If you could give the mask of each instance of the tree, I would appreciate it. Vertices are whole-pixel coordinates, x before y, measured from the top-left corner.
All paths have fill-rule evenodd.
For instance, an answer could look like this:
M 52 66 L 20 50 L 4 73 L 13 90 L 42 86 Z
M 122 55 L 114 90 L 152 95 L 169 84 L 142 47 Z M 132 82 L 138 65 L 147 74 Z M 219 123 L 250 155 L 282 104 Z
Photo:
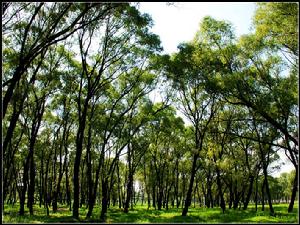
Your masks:
M 8 37 L 7 42 L 13 51 L 13 59 L 15 63 L 13 68 L 10 68 L 10 72 L 8 77 L 5 77 L 2 87 L 6 89 L 3 99 L 3 111 L 2 118 L 5 118 L 7 107 L 11 100 L 16 85 L 26 74 L 27 69 L 30 68 L 32 61 L 37 57 L 44 54 L 50 46 L 54 45 L 59 42 L 66 39 L 76 32 L 92 22 L 97 20 L 105 15 L 114 4 L 97 4 L 81 3 L 77 4 L 67 3 L 69 4 L 61 3 L 48 4 L 42 3 L 31 4 L 25 3 L 10 4 L 7 10 L 11 13 L 4 15 L 4 29 Z M 10 32 L 16 30 L 21 36 L 16 38 L 10 34 Z M 27 23 L 19 19 L 19 14 L 23 15 L 22 18 L 26 15 Z M 68 16 L 72 13 L 76 15 L 74 17 Z M 12 46 L 17 46 L 17 49 L 16 49 Z
M 297 17 L 299 8 L 297 3 L 292 3 L 282 2 L 280 3 L 270 2 L 268 3 L 257 3 L 258 7 L 255 12 L 254 21 L 256 32 L 259 38 L 262 38 L 266 40 L 268 44 L 270 44 L 280 49 L 284 52 L 287 51 L 295 56 L 298 56 L 298 24 Z
M 146 52 L 145 49 L 146 46 L 150 48 L 147 52 L 155 51 L 158 47 L 159 41 L 155 35 L 151 35 L 145 28 L 151 22 L 149 17 L 140 15 L 138 11 L 133 7 L 125 5 L 118 5 L 120 6 L 103 20 L 104 24 L 100 24 L 99 28 L 97 24 L 93 24 L 90 28 L 82 31 L 79 35 L 79 47 L 81 55 L 81 74 L 79 92 L 77 102 L 79 120 L 76 145 L 77 145 L 76 155 L 74 167 L 74 193 L 73 216 L 78 219 L 79 193 L 79 167 L 83 146 L 83 139 L 85 131 L 88 109 L 91 99 L 95 96 L 100 97 L 99 93 L 103 90 L 103 86 L 113 81 L 123 74 L 129 73 L 132 67 L 129 63 L 133 63 L 136 57 L 136 63 L 133 67 L 143 65 Z M 105 31 L 104 35 L 100 36 L 102 40 L 99 44 L 99 50 L 94 57 L 93 64 L 89 63 L 90 58 L 91 44 L 95 42 L 95 37 L 100 34 L 98 33 L 101 26 Z M 132 80 L 130 85 L 124 87 L 124 90 L 116 102 L 117 103 L 133 89 L 136 80 Z M 144 49 L 139 52 L 137 46 L 140 46 L 144 44 Z M 133 51 L 137 55 L 132 55 L 129 51 Z M 130 108 L 134 105 L 132 104 Z M 127 112 L 125 111 L 123 115 Z
M 188 208 L 191 203 L 191 195 L 193 187 L 194 179 L 198 166 L 198 162 L 199 154 L 202 149 L 203 144 L 208 127 L 218 107 L 216 103 L 218 100 L 218 96 L 212 92 L 205 91 L 205 82 L 210 75 L 215 73 L 216 70 L 222 62 L 220 59 L 212 57 L 213 52 L 209 48 L 212 44 L 216 45 L 214 38 L 223 42 L 223 44 L 231 45 L 232 34 L 230 30 L 230 26 L 222 22 L 216 21 L 209 17 L 205 17 L 202 22 L 200 30 L 197 34 L 193 42 L 185 44 L 179 45 L 179 53 L 174 55 L 171 59 L 172 64 L 168 68 L 170 72 L 169 77 L 173 80 L 176 87 L 179 91 L 179 98 L 183 108 L 182 112 L 190 121 L 192 123 L 195 137 L 193 162 L 192 167 L 190 181 L 184 208 L 182 213 L 183 217 L 187 214 Z

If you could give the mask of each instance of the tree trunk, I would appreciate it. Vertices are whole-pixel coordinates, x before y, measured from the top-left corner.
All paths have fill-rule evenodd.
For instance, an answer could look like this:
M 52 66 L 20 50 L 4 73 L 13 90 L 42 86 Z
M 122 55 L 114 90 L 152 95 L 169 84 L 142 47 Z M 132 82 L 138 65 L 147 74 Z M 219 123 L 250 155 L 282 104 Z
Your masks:
M 106 142 L 104 142 L 102 146 L 100 158 L 99 162 L 97 167 L 95 180 L 94 184 L 93 195 L 91 196 L 91 200 L 89 201 L 88 212 L 86 217 L 89 218 L 92 214 L 93 208 L 96 200 L 98 184 L 99 180 L 100 172 L 102 163 L 103 165 L 104 160 L 105 148 Z
M 67 203 L 69 206 L 70 212 L 71 210 L 71 194 L 69 185 L 69 181 L 68 168 L 68 162 L 66 165 L 65 180 L 66 178 L 66 193 Z
M 102 205 L 100 218 L 100 222 L 105 222 L 106 218 L 106 216 L 108 205 L 108 181 L 106 180 L 102 180 Z
M 118 186 L 118 198 L 119 200 L 118 201 L 120 210 L 122 207 L 122 199 L 121 192 L 121 188 L 120 183 L 121 185 L 120 175 L 119 162 L 118 160 L 117 167 L 117 172 Z
M 14 157 L 15 154 L 19 147 L 19 145 L 22 139 L 23 133 L 24 135 L 24 130 L 22 129 L 20 136 L 18 139 L 18 140 L 14 147 L 11 146 L 13 145 L 10 145 L 12 149 L 11 152 L 12 152 L 10 156 L 4 156 L 5 161 L 4 159 L 3 171 L 4 175 L 3 182 L 3 200 L 2 200 L 4 203 L 7 194 L 8 188 L 9 188 L 11 183 L 12 183 L 11 180 L 12 179 L 16 180 L 18 176 L 18 172 L 12 172 L 15 171 L 14 162 L 15 162 Z M 1 205 L 3 205 L 2 207 L 3 213 L 4 211 L 4 204 Z M 15 178 L 11 178 L 13 175 L 14 173 Z M 10 169 L 11 167 L 12 165 L 12 169 Z M 11 175 L 10 177 L 8 176 Z
M 133 175 L 131 171 L 129 171 L 128 179 L 127 188 L 126 198 L 124 208 L 124 212 L 127 213 L 128 213 L 129 207 L 130 202 L 132 193 L 133 179 Z
M 42 148 L 42 154 L 41 161 L 40 166 L 41 164 L 40 173 L 40 206 L 39 204 L 40 208 L 43 203 L 43 188 L 44 178 L 43 180 L 44 176 L 44 151 Z
M 293 182 L 293 186 L 291 198 L 288 209 L 288 211 L 290 214 L 293 210 L 294 203 L 296 196 L 298 188 L 298 166 L 296 166 L 295 169 L 295 177 Z
M 262 207 L 262 211 L 264 211 L 264 202 L 265 204 L 264 199 L 264 191 L 265 183 L 265 179 L 264 179 L 261 189 L 261 199 Z
M 257 213 L 258 199 L 258 173 L 256 177 L 256 181 L 255 196 L 255 210 Z
M 267 167 L 268 166 L 264 165 L 264 176 L 265 184 L 266 192 L 268 199 L 270 214 L 272 216 L 276 215 L 275 214 L 272 204 L 271 194 L 270 192 L 268 180 L 267 175 L 268 175 L 267 172 Z
M 156 193 L 155 195 L 156 191 L 155 188 L 156 190 L 156 186 L 154 182 L 152 184 L 152 205 L 156 210 Z
M 157 202 L 158 210 L 161 210 L 162 208 L 163 195 L 163 191 L 162 187 L 159 187 L 159 190 Z
M 76 141 L 76 154 L 74 164 L 74 169 L 73 171 L 74 177 L 73 181 L 74 185 L 73 214 L 73 217 L 77 219 L 79 218 L 79 174 L 81 158 L 83 146 L 83 142 L 84 134 L 86 120 L 87 106 L 87 102 L 86 104 L 86 108 L 85 106 L 84 111 L 81 118 L 77 134 Z
M 174 185 L 174 197 L 176 200 L 176 208 L 179 208 L 179 198 L 178 200 L 179 196 L 177 195 L 179 195 L 178 191 L 179 187 L 179 174 L 178 165 L 179 163 L 177 158 L 176 161 L 176 166 L 175 164 L 176 172 L 176 181 Z
M 29 165 L 28 165 L 29 163 L 30 157 L 31 159 L 30 155 L 28 155 L 26 161 L 24 165 L 22 184 L 23 186 L 21 190 L 20 200 L 20 204 L 19 215 L 23 216 L 24 214 L 24 210 L 26 194 L 27 189 L 28 175 L 28 170 Z
M 30 166 L 30 177 L 28 191 L 28 199 L 30 215 L 33 215 L 34 196 L 35 188 L 35 165 L 33 155 L 32 156 Z
M 191 172 L 191 176 L 189 185 L 186 197 L 184 208 L 182 212 L 182 216 L 186 216 L 188 211 L 188 207 L 190 206 L 191 202 L 192 193 L 193 189 L 194 180 L 196 173 L 196 165 L 198 158 L 199 154 L 194 154 L 192 168 Z
M 232 207 L 233 201 L 233 194 L 232 185 L 232 181 L 231 179 L 229 186 L 229 209 L 233 208 Z
M 219 168 L 216 168 L 217 175 L 217 179 L 218 193 L 220 200 L 220 206 L 222 210 L 223 214 L 225 211 L 225 203 L 222 190 L 221 180 Z
M 64 121 L 65 123 L 63 127 L 62 143 L 60 143 L 59 152 L 59 160 L 60 158 L 59 167 L 59 173 L 58 180 L 56 186 L 56 190 L 54 191 L 53 200 L 53 211 L 54 213 L 57 212 L 57 208 L 58 196 L 60 195 L 61 181 L 63 177 L 63 173 L 64 173 L 66 167 L 67 153 L 67 139 L 69 139 L 65 136 L 69 134 L 67 125 L 68 117 L 68 113 Z M 65 156 L 63 164 L 62 162 L 62 150 L 63 146 L 65 150 Z M 64 112 L 66 111 L 65 106 L 65 101 L 64 104 Z
M 254 176 L 252 175 L 250 175 L 250 182 L 248 192 L 246 198 L 244 202 L 243 210 L 246 210 L 249 203 L 252 192 L 254 180 Z

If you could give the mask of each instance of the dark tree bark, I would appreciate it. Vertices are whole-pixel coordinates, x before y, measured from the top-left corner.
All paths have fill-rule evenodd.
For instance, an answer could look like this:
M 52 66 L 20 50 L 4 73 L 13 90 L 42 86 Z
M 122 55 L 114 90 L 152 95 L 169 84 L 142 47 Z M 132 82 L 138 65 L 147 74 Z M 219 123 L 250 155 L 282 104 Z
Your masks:
M 260 135 L 258 130 L 257 127 L 255 120 L 254 119 L 254 124 L 257 136 L 259 143 L 259 149 L 262 162 L 262 165 L 264 177 L 264 185 L 268 199 L 270 214 L 272 216 L 276 215 L 275 214 L 274 209 L 272 205 L 272 202 L 270 190 L 268 180 L 268 174 L 267 169 L 269 164 L 270 158 L 271 145 L 262 144 L 261 139 L 263 140 L 263 139 Z M 264 195 L 263 191 L 263 187 L 262 189 L 262 195 Z M 273 138 L 274 140 L 274 137 L 270 137 Z M 263 200 L 264 202 L 264 199 Z
M 163 187 L 160 186 L 159 189 L 158 193 L 157 206 L 158 210 L 161 210 L 162 208 L 163 201 L 162 203 L 163 199 Z
M 234 194 L 233 208 L 236 209 L 238 208 L 238 206 L 240 199 L 241 194 L 238 190 L 238 183 L 236 179 L 235 182 L 233 189 L 235 191 L 233 192 Z
M 295 177 L 293 181 L 293 185 L 291 197 L 289 205 L 288 210 L 289 213 L 293 211 L 294 202 L 295 200 L 298 189 L 298 155 L 293 152 L 297 152 L 297 147 L 295 146 L 293 150 L 289 142 L 289 139 L 286 135 L 286 141 L 288 148 L 288 150 L 290 157 L 288 157 L 294 166 L 295 168 Z M 287 127 L 288 120 L 287 118 L 285 122 L 286 124 Z
M 67 203 L 69 206 L 70 212 L 71 210 L 71 206 L 72 208 L 71 203 L 71 195 L 69 181 L 69 177 L 68 173 L 69 175 L 68 168 L 68 163 L 66 163 L 66 170 L 65 174 L 66 184 L 66 191 Z
M 229 186 L 228 184 L 229 188 L 229 201 L 228 206 L 230 210 L 232 207 L 234 195 L 233 197 L 233 188 L 232 181 L 232 177 L 230 177 Z
M 86 217 L 89 218 L 91 217 L 94 206 L 96 199 L 98 183 L 99 183 L 100 171 L 104 162 L 105 148 L 106 142 L 104 142 L 102 146 L 100 157 L 100 160 L 99 160 L 96 172 L 96 174 L 93 190 L 93 194 L 89 200 L 88 212 Z
M 179 161 L 177 157 L 175 166 L 176 176 L 176 180 L 174 186 L 174 197 L 176 200 L 176 208 L 179 208 L 180 203 L 179 202 L 179 192 L 178 194 L 179 190 L 178 191 L 179 187 L 179 172 L 178 167 Z
M 105 222 L 106 218 L 106 215 L 108 207 L 108 181 L 105 179 L 103 179 L 102 182 L 102 206 L 101 210 L 100 219 L 101 222 Z
M 121 187 L 120 183 L 121 185 L 120 172 L 119 166 L 119 162 L 118 160 L 117 167 L 117 171 L 118 187 L 118 199 L 119 209 L 123 208 L 122 207 L 122 197 L 121 190 L 122 192 Z
M 46 164 L 46 169 L 44 189 L 44 202 L 47 212 L 47 216 L 49 216 L 49 208 L 50 198 L 49 194 L 50 195 L 48 191 L 48 179 L 49 167 L 51 154 L 50 153 Z
M 191 204 L 191 199 L 193 188 L 194 180 L 196 173 L 197 166 L 197 162 L 199 154 L 194 154 L 192 167 L 191 171 L 191 175 L 188 189 L 187 193 L 184 207 L 182 212 L 182 216 L 186 216 L 188 211 L 188 208 Z
M 124 212 L 127 213 L 128 213 L 130 201 L 131 199 L 133 183 L 133 176 L 132 159 L 132 147 L 129 142 L 129 144 L 127 146 L 128 152 L 127 159 L 128 167 L 128 171 L 127 188 L 126 197 L 124 207 Z
M 264 199 L 265 195 L 264 188 L 265 190 L 265 178 L 261 187 L 261 197 L 262 211 L 264 211 L 264 207 L 265 203 Z
M 54 213 L 57 212 L 57 208 L 58 196 L 61 196 L 60 190 L 61 188 L 61 183 L 63 176 L 64 173 L 66 169 L 67 159 L 67 153 L 68 143 L 67 143 L 69 132 L 68 122 L 69 118 L 69 113 L 66 108 L 66 103 L 67 99 L 65 98 L 64 97 L 63 108 L 64 115 L 65 115 L 63 119 L 63 125 L 62 123 L 63 128 L 63 132 L 61 141 L 59 145 L 59 160 L 60 158 L 59 166 L 59 170 L 57 183 L 55 188 L 56 188 L 53 195 L 53 211 Z M 62 152 L 63 148 L 65 149 L 65 154 L 64 161 L 62 164 Z
M 289 205 L 288 210 L 289 214 L 291 212 L 293 212 L 294 200 L 295 202 L 296 195 L 298 188 L 298 167 L 295 167 L 295 177 L 293 182 L 293 186 L 291 199 Z
M 40 208 L 43 203 L 44 188 L 43 183 L 44 185 L 44 150 L 42 149 L 41 161 L 40 166 L 41 164 L 40 173 L 40 206 L 39 204 Z
M 274 209 L 272 205 L 272 201 L 271 194 L 270 190 L 267 175 L 268 177 L 267 170 L 267 166 L 264 165 L 263 167 L 265 168 L 263 168 L 264 176 L 265 184 L 266 192 L 268 199 L 270 214 L 270 215 L 274 216 L 275 214 Z
M 124 212 L 127 213 L 128 213 L 129 207 L 130 202 L 132 193 L 133 181 L 133 175 L 129 170 L 129 174 L 128 178 L 126 198 L 124 206 Z
M 36 141 L 37 135 L 41 122 L 44 111 L 46 96 L 44 96 L 38 100 L 36 95 L 36 106 L 34 118 L 31 127 L 31 134 L 30 139 L 29 152 L 26 161 L 24 165 L 23 187 L 20 201 L 20 209 L 19 213 L 20 215 L 24 215 L 24 208 L 26 191 L 27 189 L 27 184 L 28 186 L 28 206 L 30 211 L 30 215 L 33 215 L 34 192 L 35 190 L 35 169 L 34 156 L 33 158 L 34 152 L 34 146 Z M 30 178 L 28 173 L 30 170 Z
M 220 200 L 220 206 L 222 210 L 223 214 L 225 211 L 225 201 L 223 196 L 222 187 L 220 175 L 220 172 L 218 168 L 216 168 L 217 178 L 218 193 Z
M 36 168 L 34 160 L 32 158 L 30 165 L 30 178 L 28 190 L 28 202 L 30 215 L 33 215 L 34 196 L 35 190 L 35 166 Z
M 84 132 L 86 124 L 87 110 L 88 108 L 89 96 L 85 101 L 82 113 L 79 119 L 79 127 L 77 132 L 76 141 L 76 153 L 75 157 L 73 173 L 74 175 L 73 182 L 74 186 L 73 209 L 73 217 L 77 219 L 79 218 L 79 174 L 81 158 L 83 147 Z
M 24 214 L 24 209 L 26 194 L 28 182 L 28 177 L 29 161 L 31 157 L 30 154 L 27 157 L 25 164 L 24 162 L 23 173 L 22 185 L 23 184 L 21 191 L 20 200 L 20 204 L 19 215 L 23 216 Z
M 4 173 L 3 182 L 3 202 L 5 201 L 9 187 L 13 180 L 17 180 L 18 174 L 18 173 L 13 171 L 15 171 L 15 165 L 14 167 L 15 161 L 14 156 L 19 147 L 19 145 L 22 139 L 24 133 L 24 129 L 22 129 L 20 136 L 17 141 L 14 147 L 13 147 L 11 143 L 10 144 L 11 148 L 14 148 L 10 151 L 11 153 L 11 154 L 4 157 L 4 161 L 3 170 L 4 168 L 3 175 Z M 4 212 L 4 205 L 3 203 L 2 209 Z M 13 179 L 13 174 L 16 177 L 14 178 Z
M 252 192 L 254 180 L 255 177 L 252 175 L 250 175 L 249 178 L 249 186 L 246 198 L 244 202 L 243 210 L 246 210 L 250 200 Z
M 257 212 L 258 198 L 258 180 L 259 170 L 256 175 L 256 181 L 255 196 L 255 211 Z

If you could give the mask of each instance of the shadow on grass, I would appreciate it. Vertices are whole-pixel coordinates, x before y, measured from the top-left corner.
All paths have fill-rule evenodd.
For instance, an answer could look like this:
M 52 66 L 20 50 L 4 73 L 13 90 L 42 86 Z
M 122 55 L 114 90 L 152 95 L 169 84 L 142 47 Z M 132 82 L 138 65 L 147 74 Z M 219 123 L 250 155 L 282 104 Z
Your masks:
M 298 219 L 298 206 L 296 206 L 293 213 L 287 213 L 287 205 L 276 205 L 275 203 L 274 208 L 276 215 L 275 217 L 270 216 L 269 213 L 268 206 L 265 207 L 265 211 L 261 211 L 261 205 L 256 213 L 255 207 L 251 206 L 247 210 L 231 209 L 226 209 L 225 214 L 222 213 L 220 208 L 206 209 L 208 208 L 190 208 L 187 216 L 181 216 L 182 209 L 172 208 L 168 210 L 158 210 L 150 209 L 148 210 L 144 207 L 138 206 L 127 213 L 124 213 L 122 209 L 116 208 L 112 208 L 108 209 L 106 223 L 261 223 L 259 222 L 268 223 L 297 223 Z M 31 216 L 26 211 L 24 216 L 19 216 L 17 207 L 10 207 L 6 208 L 3 223 L 83 223 L 100 223 L 100 208 L 97 206 L 94 210 L 91 219 L 85 220 L 86 208 L 80 208 L 80 220 L 77 220 L 72 217 L 72 212 L 66 207 L 59 208 L 56 214 L 50 211 L 50 215 L 46 217 L 46 209 L 37 207 L 34 209 L 35 215 Z
M 33 215 L 29 215 L 26 211 L 24 216 L 20 216 L 17 212 L 4 213 L 4 218 L 3 223 L 67 223 L 71 222 L 72 223 L 77 222 L 79 221 L 75 219 L 71 216 L 73 215 L 67 215 L 69 216 L 63 214 L 58 211 L 57 213 L 53 213 L 48 216 L 39 212 L 40 213 L 36 213 Z M 7 218 L 9 219 L 4 219 Z
M 128 212 L 129 213 L 124 213 L 123 211 L 118 209 L 119 210 L 112 210 L 108 213 L 107 218 L 108 216 L 107 222 L 116 223 L 173 223 L 202 222 L 206 222 L 203 220 L 198 216 L 193 215 L 189 215 L 184 217 L 181 216 L 181 209 L 157 210 L 136 209 Z

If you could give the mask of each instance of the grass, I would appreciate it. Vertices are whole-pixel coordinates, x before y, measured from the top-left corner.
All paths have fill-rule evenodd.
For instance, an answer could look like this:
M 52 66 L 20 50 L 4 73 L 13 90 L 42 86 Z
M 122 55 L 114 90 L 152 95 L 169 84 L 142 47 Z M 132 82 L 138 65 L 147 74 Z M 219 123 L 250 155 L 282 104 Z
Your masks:
M 125 214 L 122 210 L 117 207 L 112 207 L 108 210 L 106 223 L 298 223 L 298 202 L 295 202 L 293 213 L 287 213 L 288 204 L 273 204 L 276 215 L 275 217 L 269 215 L 268 206 L 265 206 L 265 211 L 261 211 L 261 206 L 258 207 L 258 211 L 256 213 L 254 205 L 250 205 L 246 211 L 242 210 L 226 209 L 225 214 L 222 213 L 220 208 L 215 208 L 211 209 L 198 207 L 189 209 L 188 216 L 184 217 L 181 216 L 182 209 L 172 208 L 168 210 L 164 209 L 160 211 L 150 208 L 148 211 L 146 205 L 143 206 L 139 205 L 135 206 L 133 210 L 130 210 L 128 214 Z M 79 221 L 73 218 L 72 217 L 72 212 L 65 206 L 60 205 L 58 211 L 54 214 L 50 208 L 50 215 L 46 216 L 46 209 L 37 205 L 34 206 L 34 215 L 30 217 L 28 210 L 26 211 L 24 216 L 19 216 L 18 214 L 19 205 L 4 205 L 3 223 L 79 223 L 77 222 L 83 223 L 87 222 L 92 223 L 99 223 L 100 208 L 96 207 L 90 220 L 84 220 L 87 210 L 84 206 L 80 210 L 80 217 Z

